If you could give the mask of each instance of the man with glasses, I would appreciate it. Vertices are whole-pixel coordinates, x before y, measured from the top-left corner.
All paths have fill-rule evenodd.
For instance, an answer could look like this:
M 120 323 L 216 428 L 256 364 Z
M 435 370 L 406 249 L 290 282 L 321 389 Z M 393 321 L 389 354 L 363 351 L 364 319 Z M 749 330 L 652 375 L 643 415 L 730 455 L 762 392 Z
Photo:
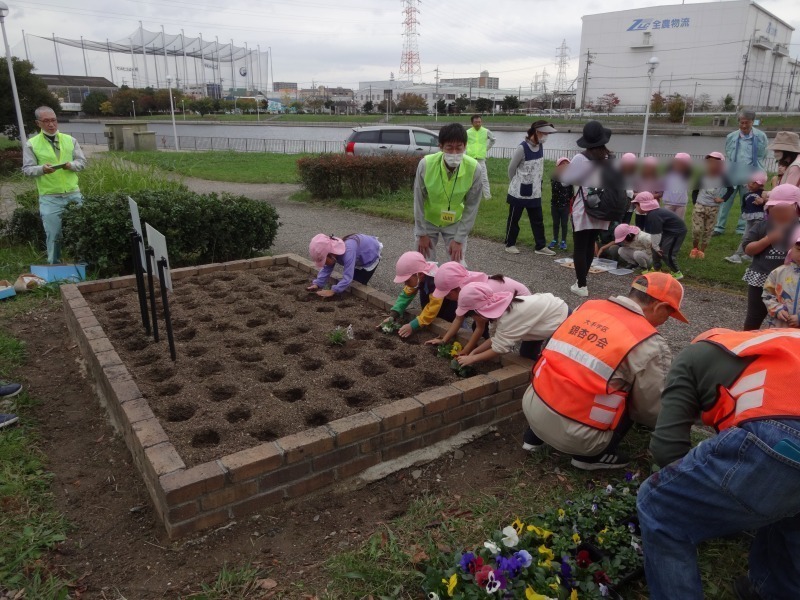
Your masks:
M 27 176 L 35 178 L 39 195 L 39 207 L 46 235 L 47 257 L 50 264 L 59 264 L 62 226 L 62 214 L 66 206 L 71 202 L 82 203 L 82 196 L 79 189 L 77 173 L 86 167 L 86 157 L 74 137 L 58 132 L 58 122 L 54 111 L 50 107 L 42 106 L 35 110 L 36 123 L 41 132 L 30 138 L 23 147 L 23 173 Z
M 474 225 L 483 189 L 480 169 L 476 160 L 465 154 L 467 143 L 467 132 L 461 124 L 452 123 L 442 127 L 439 133 L 440 152 L 426 156 L 419 162 L 414 187 L 414 206 L 415 226 L 414 231 L 417 242 L 417 251 L 430 260 L 435 260 L 437 245 L 440 235 L 446 245 L 447 260 L 464 263 L 467 239 Z

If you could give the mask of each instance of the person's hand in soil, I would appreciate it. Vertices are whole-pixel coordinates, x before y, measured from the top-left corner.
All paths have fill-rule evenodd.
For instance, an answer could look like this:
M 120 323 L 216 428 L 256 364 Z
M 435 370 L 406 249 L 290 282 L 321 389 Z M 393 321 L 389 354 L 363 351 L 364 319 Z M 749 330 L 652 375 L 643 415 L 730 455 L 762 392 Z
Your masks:
M 462 244 L 455 241 L 451 241 L 448 247 L 448 251 L 450 256 L 450 259 L 455 262 L 461 262 L 463 258 Z
M 329 298 L 335 296 L 335 292 L 331 290 L 320 290 L 316 292 L 317 295 L 324 298 Z
M 465 355 L 462 354 L 456 357 L 456 359 L 461 366 L 468 366 L 480 362 L 480 358 L 477 354 Z
M 388 324 L 393 322 L 393 317 L 390 316 L 385 319 L 379 324 L 374 329 L 379 330 L 384 326 Z
M 398 335 L 402 338 L 407 338 L 411 336 L 414 331 L 410 324 L 404 324 L 398 331 Z
M 442 338 L 438 338 L 438 337 L 425 341 L 424 345 L 438 346 L 446 343 L 446 341 Z
M 432 242 L 429 236 L 420 236 L 418 242 L 418 250 L 423 256 L 427 258 L 430 256 L 430 252 L 432 248 Z
M 319 286 L 316 286 L 318 285 L 312 283 L 311 285 L 306 288 L 308 292 L 309 291 L 315 291 L 319 290 Z

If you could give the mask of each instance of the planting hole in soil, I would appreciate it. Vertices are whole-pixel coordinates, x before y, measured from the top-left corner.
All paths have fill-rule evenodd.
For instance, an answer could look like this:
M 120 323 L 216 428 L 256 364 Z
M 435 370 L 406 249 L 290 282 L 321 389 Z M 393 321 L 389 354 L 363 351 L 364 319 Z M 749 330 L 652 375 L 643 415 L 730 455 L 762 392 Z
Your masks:
M 281 400 L 285 402 L 292 403 L 299 401 L 305 397 L 305 389 L 298 387 L 294 387 L 292 388 L 284 389 L 275 391 L 275 396 Z
M 261 372 L 259 376 L 259 381 L 266 383 L 273 383 L 281 381 L 285 377 L 286 373 L 285 369 L 279 368 L 269 369 Z
M 196 412 L 196 408 L 194 405 L 187 403 L 179 402 L 168 406 L 166 420 L 172 422 L 183 422 L 192 418 Z
M 335 375 L 331 380 L 329 385 L 334 389 L 345 390 L 349 390 L 353 386 L 354 382 L 350 379 L 342 375 Z
M 112 330 L 119 331 L 128 327 L 131 323 L 126 319 L 124 320 L 118 320 L 110 322 L 109 327 Z
M 222 299 L 228 296 L 228 291 L 222 290 L 218 291 L 213 291 L 208 294 L 210 298 L 217 299 Z
M 238 275 L 234 273 L 222 273 L 217 276 L 218 280 L 221 281 L 230 282 L 236 279 L 237 279 Z
M 175 280 L 176 301 L 171 306 L 177 339 L 177 363 L 170 362 L 165 338 L 157 344 L 142 334 L 136 289 L 125 288 L 85 294 L 87 301 L 163 427 L 188 468 L 309 428 L 308 418 L 320 412 L 329 422 L 403 398 L 410 397 L 432 387 L 458 381 L 447 360 L 438 358 L 421 348 L 403 346 L 397 335 L 386 335 L 373 329 L 385 314 L 363 300 L 352 296 L 328 301 L 306 292 L 306 275 L 289 265 L 280 271 L 273 267 L 226 272 L 226 279 L 220 279 L 217 272 Z M 355 338 L 338 347 L 327 342 L 336 322 L 344 328 L 353 323 Z M 420 330 L 412 336 L 420 343 L 432 338 L 434 333 Z M 289 287 L 276 290 L 269 278 L 278 278 Z M 209 429 L 218 433 L 218 442 L 211 444 L 212 436 L 205 435 Z M 241 410 L 248 410 L 251 418 L 238 420 Z M 131 316 L 122 319 L 115 312 L 128 312 Z M 254 286 L 258 289 L 247 293 L 247 286 Z M 123 306 L 109 311 L 109 304 Z M 421 367 L 420 373 L 413 372 L 412 366 Z M 295 303 L 294 298 L 309 300 Z
M 306 424 L 310 427 L 319 427 L 327 424 L 330 420 L 328 414 L 325 412 L 314 412 L 306 418 Z
M 388 367 L 371 359 L 366 359 L 361 363 L 360 372 L 367 377 L 376 377 L 384 374 L 388 371 Z
M 295 296 L 295 300 L 298 302 L 304 303 L 308 302 L 312 300 L 312 296 L 307 292 L 300 292 Z
M 218 432 L 212 429 L 206 429 L 195 434 L 192 438 L 192 446 L 196 448 L 200 448 L 217 446 L 220 442 L 220 436 Z
M 214 402 L 221 402 L 230 399 L 238 393 L 238 388 L 235 386 L 223 384 L 215 384 L 208 387 L 209 399 Z
M 126 303 L 117 301 L 116 302 L 110 303 L 106 305 L 106 309 L 110 311 L 115 311 L 126 307 Z
M 249 420 L 252 414 L 249 408 L 243 407 L 238 407 L 226 413 L 226 419 L 229 423 L 233 424 Z
M 197 334 L 197 330 L 191 326 L 190 328 L 184 329 L 180 331 L 175 332 L 174 336 L 176 340 L 181 341 L 189 341 L 195 338 Z

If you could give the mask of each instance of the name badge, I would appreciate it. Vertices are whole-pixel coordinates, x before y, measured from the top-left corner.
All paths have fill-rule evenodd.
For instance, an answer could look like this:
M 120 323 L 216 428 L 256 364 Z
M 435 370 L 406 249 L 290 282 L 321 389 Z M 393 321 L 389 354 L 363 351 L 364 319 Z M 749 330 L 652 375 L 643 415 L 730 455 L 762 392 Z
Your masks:
M 440 217 L 442 222 L 447 223 L 455 223 L 456 217 L 456 212 L 452 211 L 443 210 Z

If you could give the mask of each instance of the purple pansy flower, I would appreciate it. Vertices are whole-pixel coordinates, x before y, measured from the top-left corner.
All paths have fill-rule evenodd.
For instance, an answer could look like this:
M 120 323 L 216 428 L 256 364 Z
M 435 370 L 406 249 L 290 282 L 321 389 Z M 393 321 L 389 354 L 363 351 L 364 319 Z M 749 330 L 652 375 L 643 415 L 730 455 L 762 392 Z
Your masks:
M 460 567 L 464 573 L 470 573 L 470 564 L 475 560 L 475 556 L 472 552 L 467 552 L 462 555 L 460 562 Z
M 529 552 L 525 550 L 520 550 L 513 555 L 519 562 L 523 568 L 527 568 L 532 564 L 533 558 Z

